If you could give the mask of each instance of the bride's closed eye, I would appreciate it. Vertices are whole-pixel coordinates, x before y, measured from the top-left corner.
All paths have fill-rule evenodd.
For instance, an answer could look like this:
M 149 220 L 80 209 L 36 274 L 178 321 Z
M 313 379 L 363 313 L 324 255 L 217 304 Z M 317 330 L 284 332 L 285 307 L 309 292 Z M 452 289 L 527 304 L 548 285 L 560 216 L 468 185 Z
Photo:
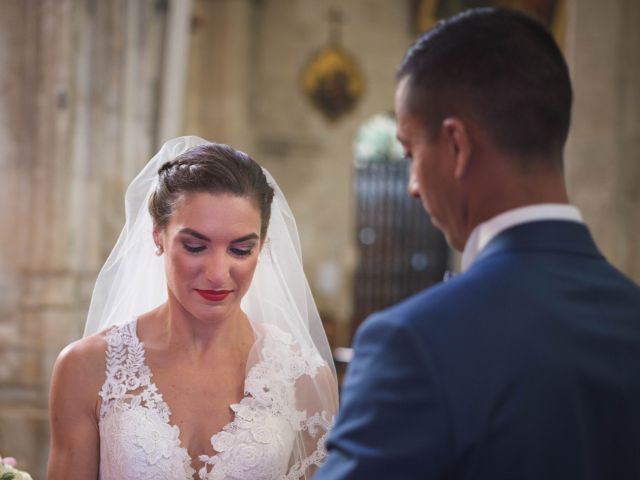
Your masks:
M 230 247 L 229 251 L 235 256 L 244 257 L 251 255 L 253 251 L 254 245 L 250 245 L 252 246 L 240 247 L 238 246 Z
M 183 243 L 183 248 L 187 251 L 191 253 L 197 253 L 203 251 L 207 247 L 200 245 L 194 245 L 186 243 Z

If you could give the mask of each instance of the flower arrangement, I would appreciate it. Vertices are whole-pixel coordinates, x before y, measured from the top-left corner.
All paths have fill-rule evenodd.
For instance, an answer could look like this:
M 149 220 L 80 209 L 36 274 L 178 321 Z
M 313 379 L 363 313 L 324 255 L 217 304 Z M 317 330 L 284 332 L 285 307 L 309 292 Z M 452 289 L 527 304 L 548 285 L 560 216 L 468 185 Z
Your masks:
M 31 476 L 27 473 L 16 469 L 16 460 L 11 457 L 0 457 L 0 480 L 33 480 Z
M 360 126 L 353 147 L 353 152 L 356 166 L 363 166 L 369 163 L 376 162 L 392 162 L 402 160 L 404 156 L 402 147 L 396 137 L 396 122 L 392 115 L 381 113 L 373 116 Z

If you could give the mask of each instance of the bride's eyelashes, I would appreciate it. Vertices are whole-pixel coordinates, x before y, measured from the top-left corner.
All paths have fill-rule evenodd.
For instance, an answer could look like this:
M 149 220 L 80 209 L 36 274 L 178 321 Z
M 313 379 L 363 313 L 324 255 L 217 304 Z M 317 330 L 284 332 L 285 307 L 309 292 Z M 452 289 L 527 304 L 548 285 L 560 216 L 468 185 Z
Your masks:
M 204 246 L 191 245 L 186 243 L 182 243 L 183 247 L 187 252 L 193 253 L 197 253 L 205 250 L 206 247 Z
M 235 256 L 242 257 L 250 256 L 253 252 L 254 245 L 243 247 L 230 247 L 229 252 Z M 208 247 L 200 245 L 194 245 L 186 243 L 182 243 L 183 248 L 190 253 L 198 253 L 203 251 Z
M 250 256 L 252 253 L 255 245 L 250 245 L 252 246 L 240 247 L 231 247 L 229 250 L 232 254 L 237 256 L 242 257 Z

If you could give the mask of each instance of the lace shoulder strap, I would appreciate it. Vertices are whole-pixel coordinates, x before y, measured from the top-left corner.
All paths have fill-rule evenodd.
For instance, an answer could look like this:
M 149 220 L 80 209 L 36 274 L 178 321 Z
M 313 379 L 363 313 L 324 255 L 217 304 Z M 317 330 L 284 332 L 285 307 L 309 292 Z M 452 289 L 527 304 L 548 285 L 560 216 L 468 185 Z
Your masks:
M 272 368 L 271 374 L 293 395 L 279 398 L 276 394 L 278 389 L 271 389 L 272 410 L 281 414 L 286 411 L 290 425 L 298 437 L 298 446 L 292 457 L 289 470 L 282 480 L 295 480 L 307 478 L 312 466 L 319 466 L 326 456 L 326 437 L 333 423 L 337 403 L 327 411 L 328 406 L 318 400 L 318 392 L 314 388 L 314 380 L 317 376 L 331 377 L 331 371 L 324 360 L 315 349 L 305 348 L 294 341 L 289 334 L 274 326 L 265 325 L 266 335 L 262 354 Z M 285 408 L 277 408 L 278 403 Z
M 326 364 L 323 359 L 315 349 L 305 348 L 295 342 L 290 334 L 273 325 L 264 325 L 266 333 L 262 354 L 277 370 L 283 380 L 292 386 L 302 375 L 307 375 L 313 378 L 316 374 L 319 368 Z
M 149 386 L 151 382 L 151 371 L 145 363 L 143 343 L 139 341 L 136 332 L 137 321 L 134 320 L 123 325 L 113 327 L 106 335 L 107 348 L 106 353 L 106 376 L 105 381 L 99 394 L 102 401 L 100 415 L 102 419 L 113 404 L 133 398 L 136 392 L 145 387 Z
M 286 418 L 295 432 L 304 429 L 303 422 L 308 412 L 298 402 L 301 377 L 307 376 L 313 379 L 324 364 L 322 357 L 313 350 L 303 348 L 293 340 L 290 334 L 273 325 L 264 324 L 263 329 L 263 335 L 259 351 L 260 359 L 249 371 L 245 383 L 245 392 L 251 396 L 252 400 L 271 410 L 272 414 Z

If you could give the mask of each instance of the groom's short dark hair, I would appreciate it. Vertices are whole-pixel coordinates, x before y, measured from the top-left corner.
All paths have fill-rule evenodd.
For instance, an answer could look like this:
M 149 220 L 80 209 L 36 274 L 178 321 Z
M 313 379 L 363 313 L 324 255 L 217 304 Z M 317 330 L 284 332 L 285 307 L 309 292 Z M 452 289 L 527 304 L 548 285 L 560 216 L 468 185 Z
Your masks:
M 466 116 L 472 118 L 490 137 L 496 146 L 512 153 L 523 155 L 540 154 L 560 158 L 568 134 L 572 99 L 572 91 L 567 65 L 553 37 L 541 23 L 522 13 L 506 9 L 481 8 L 468 10 L 440 23 L 419 38 L 408 51 L 398 71 L 398 79 L 408 77 L 409 87 L 408 106 L 412 114 L 418 115 L 425 124 L 431 137 L 436 136 L 443 119 L 450 116 Z

